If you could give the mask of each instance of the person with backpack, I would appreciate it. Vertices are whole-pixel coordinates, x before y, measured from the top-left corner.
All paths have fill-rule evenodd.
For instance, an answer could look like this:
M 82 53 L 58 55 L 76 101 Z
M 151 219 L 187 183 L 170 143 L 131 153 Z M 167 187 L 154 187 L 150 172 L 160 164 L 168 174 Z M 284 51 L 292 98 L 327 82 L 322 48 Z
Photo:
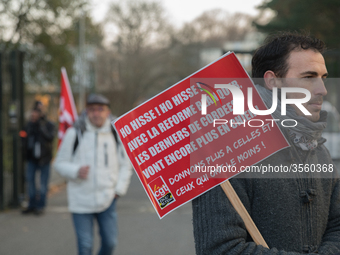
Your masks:
M 117 241 L 117 229 L 116 202 L 118 198 L 126 193 L 132 172 L 131 166 L 115 131 L 111 125 L 109 104 L 109 100 L 103 96 L 98 94 L 93 94 L 88 97 L 86 105 L 86 112 L 79 117 L 74 126 L 68 129 L 64 137 L 57 154 L 54 167 L 60 174 L 68 180 L 67 184 L 69 209 L 72 214 L 73 221 L 77 238 L 78 248 L 78 254 L 92 254 L 93 244 L 93 229 L 94 219 L 98 223 L 101 242 L 100 255 L 113 254 Z

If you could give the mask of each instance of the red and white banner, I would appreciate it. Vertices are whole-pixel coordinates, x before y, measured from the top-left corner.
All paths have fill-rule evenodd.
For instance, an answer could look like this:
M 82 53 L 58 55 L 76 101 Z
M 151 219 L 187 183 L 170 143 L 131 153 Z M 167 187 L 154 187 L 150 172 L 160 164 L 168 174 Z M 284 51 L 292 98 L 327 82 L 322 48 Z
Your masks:
M 257 163 L 289 145 L 275 122 L 271 116 L 257 116 L 250 111 L 246 102 L 244 102 L 244 115 L 233 115 L 233 105 L 237 107 L 236 100 L 228 89 L 215 88 L 214 84 L 227 84 L 235 86 L 246 96 L 248 88 L 252 88 L 253 94 L 253 105 L 256 109 L 263 110 L 267 109 L 259 95 L 253 83 L 233 53 L 229 53 L 181 81 L 134 109 L 117 119 L 114 124 L 132 164 L 143 186 L 160 218 L 230 178 L 242 172 L 242 167 L 249 166 Z M 202 113 L 203 97 L 206 102 L 206 113 Z M 219 168 L 224 171 L 215 170 Z M 220 120 L 214 123 L 216 119 Z
M 58 148 L 62 140 L 67 129 L 71 126 L 72 126 L 75 121 L 78 117 L 71 89 L 66 70 L 63 66 L 61 69 L 61 84 L 60 95 L 59 118 L 58 141 Z

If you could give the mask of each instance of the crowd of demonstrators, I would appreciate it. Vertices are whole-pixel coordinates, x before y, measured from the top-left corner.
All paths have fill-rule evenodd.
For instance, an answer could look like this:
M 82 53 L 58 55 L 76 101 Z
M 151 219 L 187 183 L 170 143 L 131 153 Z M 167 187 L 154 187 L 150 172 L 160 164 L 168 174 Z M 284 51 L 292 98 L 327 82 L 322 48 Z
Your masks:
M 34 213 L 38 215 L 43 214 L 46 204 L 46 200 L 48 189 L 48 183 L 50 171 L 50 165 L 52 157 L 53 140 L 55 136 L 55 127 L 53 123 L 49 121 L 43 111 L 41 102 L 36 101 L 31 112 L 30 118 L 24 130 L 25 133 L 23 143 L 24 141 L 24 153 L 27 161 L 26 176 L 26 184 L 27 184 L 29 200 L 28 207 L 22 211 L 23 214 Z M 36 187 L 36 176 L 40 170 L 40 185 Z
M 236 178 L 232 178 L 230 182 L 240 198 L 269 247 L 269 249 L 255 243 L 247 232 L 244 223 L 227 198 L 220 186 L 214 188 L 196 199 L 192 202 L 195 245 L 197 254 L 282 254 L 317 254 L 332 255 L 340 252 L 340 182 L 335 170 L 328 176 L 322 176 L 322 173 L 299 173 L 293 178 L 246 178 L 248 173 L 242 173 Z M 335 167 L 328 151 L 324 145 L 325 140 L 322 136 L 322 132 L 326 125 L 327 112 L 321 111 L 322 101 L 327 92 L 324 81 L 327 76 L 327 71 L 322 53 L 325 47 L 323 42 L 315 38 L 305 35 L 289 33 L 282 33 L 271 36 L 266 40 L 264 45 L 257 49 L 252 60 L 252 77 L 257 78 L 264 78 L 263 84 L 256 86 L 267 107 L 271 107 L 272 92 L 273 88 L 296 87 L 307 89 L 311 94 L 311 100 L 303 105 L 312 115 L 305 115 L 294 105 L 287 107 L 287 116 L 281 116 L 279 107 L 273 114 L 274 118 L 280 120 L 284 117 L 296 120 L 298 124 L 296 127 L 279 127 L 291 146 L 274 154 L 260 163 L 264 165 L 281 166 L 287 166 L 291 164 L 314 165 L 327 165 L 329 170 Z M 302 98 L 300 93 L 288 93 L 287 98 Z
M 117 222 L 116 207 L 117 199 L 126 193 L 132 172 L 130 164 L 117 135 L 111 125 L 111 117 L 109 106 L 109 100 L 101 95 L 93 94 L 88 97 L 86 104 L 86 112 L 79 117 L 74 126 L 68 129 L 58 151 L 55 162 L 54 167 L 68 182 L 67 186 L 69 209 L 72 214 L 73 221 L 77 238 L 78 248 L 79 254 L 92 254 L 93 246 L 93 228 L 95 220 L 98 224 L 101 241 L 100 255 L 112 254 L 117 242 Z

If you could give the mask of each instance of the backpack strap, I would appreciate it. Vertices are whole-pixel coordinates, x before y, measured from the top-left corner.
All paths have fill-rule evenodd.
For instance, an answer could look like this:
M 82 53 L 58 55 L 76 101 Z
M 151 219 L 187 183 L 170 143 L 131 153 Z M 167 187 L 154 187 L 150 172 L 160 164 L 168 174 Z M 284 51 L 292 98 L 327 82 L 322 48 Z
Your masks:
M 78 147 L 79 141 L 78 136 L 76 133 L 75 143 L 74 141 L 73 151 L 72 155 L 74 155 L 77 147 Z
M 115 129 L 111 126 L 111 131 L 115 139 L 117 146 L 117 148 L 120 144 L 120 141 L 119 141 L 117 133 Z
M 79 142 L 83 134 L 84 130 L 82 130 L 78 128 L 76 128 L 76 136 L 73 148 L 73 152 L 72 155 L 74 155 L 77 148 L 79 144 Z

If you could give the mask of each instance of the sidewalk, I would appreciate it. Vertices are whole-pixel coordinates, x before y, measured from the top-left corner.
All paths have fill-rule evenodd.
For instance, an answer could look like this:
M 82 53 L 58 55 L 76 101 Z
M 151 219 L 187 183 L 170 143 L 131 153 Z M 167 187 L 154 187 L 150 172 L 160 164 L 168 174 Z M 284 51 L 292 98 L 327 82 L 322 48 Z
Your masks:
M 137 175 L 133 174 L 129 190 L 126 196 L 120 199 L 117 204 L 119 232 L 118 245 L 115 254 L 128 255 L 161 255 L 184 254 L 188 255 L 195 254 L 192 230 L 191 202 L 171 213 L 160 221 L 136 176 Z M 66 190 L 65 185 L 62 185 L 63 179 L 52 173 L 51 180 L 52 195 L 50 196 L 45 214 L 41 216 L 29 215 L 23 215 L 17 210 L 13 210 L 0 213 L 0 254 L 13 255 L 59 255 L 77 254 L 76 243 L 71 217 L 67 207 Z M 98 230 L 95 229 L 95 254 L 99 246 Z

